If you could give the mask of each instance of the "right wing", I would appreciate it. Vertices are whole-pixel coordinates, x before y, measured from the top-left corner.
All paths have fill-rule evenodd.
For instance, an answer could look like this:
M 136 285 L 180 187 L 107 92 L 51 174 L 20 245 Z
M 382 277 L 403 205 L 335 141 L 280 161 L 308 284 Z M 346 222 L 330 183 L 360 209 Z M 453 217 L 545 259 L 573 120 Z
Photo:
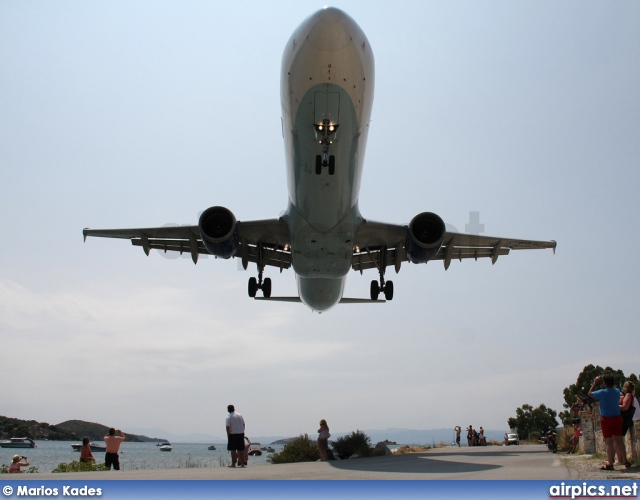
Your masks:
M 290 241 L 288 228 L 282 219 L 262 220 L 237 222 L 238 231 L 240 238 L 238 247 L 234 256 L 242 259 L 245 270 L 249 261 L 276 267 L 287 270 L 291 265 Z M 195 226 L 167 226 L 151 228 L 111 229 L 93 229 L 85 228 L 83 232 L 84 238 L 91 237 L 99 237 L 129 239 L 133 245 L 142 247 L 147 256 L 152 248 L 164 251 L 175 251 L 180 253 L 189 252 L 195 265 L 200 254 L 210 255 L 201 238 L 199 227 Z
M 401 263 L 409 260 L 406 251 L 408 225 L 397 225 L 364 220 L 357 231 L 356 246 L 352 259 L 352 269 L 361 272 L 365 269 L 375 268 L 381 270 L 389 266 L 394 266 L 397 273 L 400 269 Z M 555 241 L 545 241 L 525 240 L 475 235 L 452 232 L 446 232 L 441 246 L 437 254 L 429 260 L 442 260 L 446 271 L 453 259 L 459 260 L 473 258 L 490 258 L 494 265 L 500 255 L 509 255 L 511 250 L 552 248 L 554 252 L 557 245 Z

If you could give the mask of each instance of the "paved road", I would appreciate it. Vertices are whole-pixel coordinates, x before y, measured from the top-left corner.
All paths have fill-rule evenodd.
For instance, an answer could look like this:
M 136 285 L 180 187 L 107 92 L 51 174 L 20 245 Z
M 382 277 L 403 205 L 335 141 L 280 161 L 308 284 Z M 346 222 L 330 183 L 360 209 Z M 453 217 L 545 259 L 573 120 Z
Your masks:
M 557 456 L 546 452 L 546 447 L 539 445 L 522 445 L 506 447 L 446 447 L 420 453 L 341 461 L 251 466 L 244 468 L 192 468 L 118 471 L 89 473 L 46 474 L 23 474 L 20 479 L 92 480 L 125 479 L 136 480 L 314 480 L 445 480 L 449 479 L 458 480 L 472 479 L 493 480 L 537 479 L 552 480 L 578 479 L 577 473 L 567 467 L 564 461 Z

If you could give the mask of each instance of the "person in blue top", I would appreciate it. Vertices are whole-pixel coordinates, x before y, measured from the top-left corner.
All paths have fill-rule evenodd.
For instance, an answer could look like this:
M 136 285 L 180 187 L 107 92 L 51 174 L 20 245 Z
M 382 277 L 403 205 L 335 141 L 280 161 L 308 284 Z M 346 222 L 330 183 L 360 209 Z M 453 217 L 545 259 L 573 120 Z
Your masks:
M 631 466 L 626 457 L 626 452 L 624 442 L 622 435 L 622 420 L 619 403 L 620 399 L 620 390 L 614 387 L 614 378 L 612 374 L 604 374 L 606 375 L 596 377 L 588 395 L 600 402 L 601 426 L 607 455 L 607 459 L 601 468 L 603 470 L 614 470 L 615 455 L 617 454 L 619 462 L 624 463 L 627 468 Z M 598 390 L 595 389 L 604 381 L 605 388 Z

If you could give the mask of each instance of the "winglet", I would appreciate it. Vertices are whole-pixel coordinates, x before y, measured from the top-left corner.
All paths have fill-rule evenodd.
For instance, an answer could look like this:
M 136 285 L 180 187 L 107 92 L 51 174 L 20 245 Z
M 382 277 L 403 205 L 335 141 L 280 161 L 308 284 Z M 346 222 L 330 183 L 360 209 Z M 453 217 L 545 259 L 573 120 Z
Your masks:
M 83 241 L 86 242 L 87 235 L 86 231 L 90 228 L 84 228 L 83 231 Z
M 558 243 L 554 240 L 550 240 L 553 242 L 553 248 L 552 246 L 553 252 L 554 256 L 555 255 L 557 244 Z

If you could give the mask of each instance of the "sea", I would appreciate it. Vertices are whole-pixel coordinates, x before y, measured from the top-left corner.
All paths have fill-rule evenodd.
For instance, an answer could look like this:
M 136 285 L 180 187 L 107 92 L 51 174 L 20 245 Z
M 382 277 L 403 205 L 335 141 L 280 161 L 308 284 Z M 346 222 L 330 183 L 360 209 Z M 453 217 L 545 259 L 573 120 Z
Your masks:
M 231 463 L 231 454 L 226 449 L 226 443 L 170 443 L 173 451 L 160 451 L 155 442 L 132 442 L 124 441 L 120 448 L 119 458 L 121 470 L 161 469 L 207 467 L 225 467 Z M 80 453 L 73 450 L 71 441 L 36 441 L 36 448 L 0 448 L 0 463 L 9 465 L 13 456 L 17 454 L 27 456 L 32 467 L 37 467 L 39 473 L 49 473 L 61 463 L 68 463 L 79 460 Z M 248 466 L 259 464 L 268 464 L 267 459 L 271 453 L 263 451 L 261 456 L 249 456 Z M 104 463 L 104 452 L 92 452 L 97 463 Z M 277 452 L 281 451 L 284 445 L 262 443 L 262 446 L 270 446 Z M 211 444 L 216 445 L 216 450 L 207 450 Z

